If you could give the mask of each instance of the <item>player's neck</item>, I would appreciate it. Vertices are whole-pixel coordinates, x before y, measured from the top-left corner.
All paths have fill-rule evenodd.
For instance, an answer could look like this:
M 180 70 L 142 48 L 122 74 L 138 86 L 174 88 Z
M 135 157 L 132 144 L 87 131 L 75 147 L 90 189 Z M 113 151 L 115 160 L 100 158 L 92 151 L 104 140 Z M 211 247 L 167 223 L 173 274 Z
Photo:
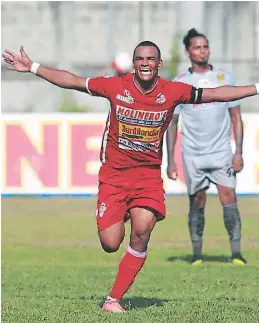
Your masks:
M 134 74 L 134 81 L 135 85 L 139 90 L 140 91 L 144 94 L 151 92 L 155 87 L 158 81 L 158 80 L 157 76 L 154 80 L 148 81 L 149 82 L 139 80 Z
M 212 65 L 208 64 L 198 64 L 192 63 L 192 66 L 191 71 L 194 73 L 205 73 L 211 70 L 212 70 Z

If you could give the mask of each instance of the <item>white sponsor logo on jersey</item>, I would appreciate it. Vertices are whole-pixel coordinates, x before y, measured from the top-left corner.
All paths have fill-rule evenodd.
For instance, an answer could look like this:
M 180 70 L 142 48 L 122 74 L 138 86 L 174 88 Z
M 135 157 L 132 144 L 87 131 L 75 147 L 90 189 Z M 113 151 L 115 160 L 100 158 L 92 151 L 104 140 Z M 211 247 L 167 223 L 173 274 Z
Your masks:
M 133 104 L 135 101 L 135 99 L 133 98 L 128 90 L 124 90 L 124 95 L 126 96 L 123 96 L 119 94 L 116 95 L 116 98 L 121 101 L 125 102 L 129 104 Z

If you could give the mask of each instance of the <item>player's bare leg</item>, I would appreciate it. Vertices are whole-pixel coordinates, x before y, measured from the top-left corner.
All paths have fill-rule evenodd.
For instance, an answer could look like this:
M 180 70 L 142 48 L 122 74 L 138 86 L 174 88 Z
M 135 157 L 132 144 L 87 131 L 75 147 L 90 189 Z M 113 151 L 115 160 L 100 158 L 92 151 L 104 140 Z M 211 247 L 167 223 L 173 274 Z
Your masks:
M 125 234 L 125 229 L 124 220 L 121 220 L 121 221 L 104 230 L 99 232 L 98 234 L 99 236 L 100 242 L 104 251 L 108 253 L 112 253 L 117 251 L 123 241 Z
M 130 243 L 119 265 L 118 271 L 115 282 L 108 296 L 106 301 L 103 306 L 103 311 L 114 312 L 124 312 L 125 310 L 120 306 L 120 301 L 123 296 L 134 282 L 136 276 L 144 265 L 147 255 L 147 248 L 151 233 L 156 223 L 156 218 L 152 212 L 143 208 L 136 207 L 130 210 L 131 216 L 131 228 Z
M 204 209 L 206 201 L 206 194 L 205 190 L 200 190 L 193 195 L 189 196 L 190 204 L 189 210 L 188 221 L 189 231 L 192 243 L 193 251 L 193 257 L 191 263 L 195 265 L 201 264 L 202 260 L 202 250 L 204 225 L 205 225 Z
M 156 222 L 156 218 L 153 212 L 144 208 L 134 207 L 136 208 L 131 209 L 130 214 L 131 212 L 131 226 L 130 245 L 133 249 L 139 252 L 146 252 L 147 250 L 148 243 L 150 239 L 150 235 L 155 226 Z
M 232 256 L 232 262 L 235 264 L 245 264 L 246 260 L 241 256 L 241 220 L 237 204 L 237 199 L 235 189 L 228 187 L 217 185 L 219 197 L 223 207 L 223 211 L 224 223 L 229 237 L 230 245 Z

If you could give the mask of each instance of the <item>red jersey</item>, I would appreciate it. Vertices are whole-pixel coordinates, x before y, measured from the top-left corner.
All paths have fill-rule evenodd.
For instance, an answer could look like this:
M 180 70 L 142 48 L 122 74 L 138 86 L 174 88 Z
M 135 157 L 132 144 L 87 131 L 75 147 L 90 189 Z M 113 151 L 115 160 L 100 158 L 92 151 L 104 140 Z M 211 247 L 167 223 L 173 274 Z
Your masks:
M 86 79 L 86 89 L 90 95 L 107 98 L 110 102 L 110 110 L 107 119 L 101 147 L 100 157 L 102 164 L 106 163 L 113 168 L 130 168 L 138 166 L 160 166 L 162 161 L 162 156 L 163 136 L 170 122 L 175 107 L 181 103 L 190 103 L 194 92 L 193 87 L 184 83 L 168 81 L 159 77 L 157 83 L 149 92 L 144 94 L 137 86 L 134 81 L 134 74 L 128 74 L 122 77 L 101 77 Z

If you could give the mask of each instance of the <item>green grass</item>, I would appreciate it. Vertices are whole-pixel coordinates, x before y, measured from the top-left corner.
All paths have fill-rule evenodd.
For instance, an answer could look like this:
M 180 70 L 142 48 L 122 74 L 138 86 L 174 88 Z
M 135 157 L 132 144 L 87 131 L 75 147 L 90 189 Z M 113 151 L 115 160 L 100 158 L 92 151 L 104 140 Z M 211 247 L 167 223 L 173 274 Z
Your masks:
M 125 296 L 123 304 L 129 311 L 124 314 L 101 313 L 100 307 L 112 284 L 117 270 L 118 263 L 127 245 L 129 225 L 127 225 L 127 236 L 121 249 L 115 254 L 105 254 L 100 248 L 96 233 L 95 212 L 95 199 L 37 199 L 19 198 L 2 200 L 2 322 L 14 323 L 61 322 L 71 323 L 100 322 L 114 323 L 119 322 L 167 323 L 172 322 L 202 322 L 211 323 L 215 322 L 254 323 L 259 321 L 259 218 L 258 214 L 259 198 L 239 198 L 239 205 L 243 220 L 243 252 L 248 261 L 247 266 L 235 266 L 229 263 L 229 247 L 226 232 L 223 224 L 222 211 L 217 197 L 209 197 L 206 212 L 206 224 L 204 238 L 204 253 L 206 261 L 202 266 L 193 267 L 188 264 L 191 249 L 187 227 L 187 213 L 188 205 L 186 197 L 168 197 L 167 202 L 168 215 L 165 221 L 159 223 L 152 234 L 148 259 L 142 271 L 138 276 L 135 283 Z

